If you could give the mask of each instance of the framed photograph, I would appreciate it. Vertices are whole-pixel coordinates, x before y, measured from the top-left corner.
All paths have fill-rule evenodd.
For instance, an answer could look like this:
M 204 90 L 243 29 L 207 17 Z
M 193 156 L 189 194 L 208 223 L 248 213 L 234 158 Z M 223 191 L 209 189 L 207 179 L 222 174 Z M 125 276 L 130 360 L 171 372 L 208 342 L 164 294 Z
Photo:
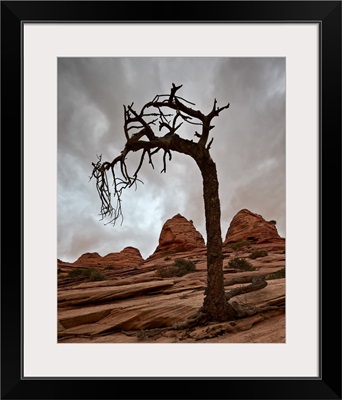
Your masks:
M 341 1 L 306 1 L 134 2 L 50 1 L 32 2 L 2 1 L 1 6 L 2 46 L 2 182 L 3 224 L 1 274 L 1 359 L 1 395 L 3 399 L 199 398 L 204 399 L 341 399 L 341 186 Z M 161 393 L 153 381 L 164 382 Z

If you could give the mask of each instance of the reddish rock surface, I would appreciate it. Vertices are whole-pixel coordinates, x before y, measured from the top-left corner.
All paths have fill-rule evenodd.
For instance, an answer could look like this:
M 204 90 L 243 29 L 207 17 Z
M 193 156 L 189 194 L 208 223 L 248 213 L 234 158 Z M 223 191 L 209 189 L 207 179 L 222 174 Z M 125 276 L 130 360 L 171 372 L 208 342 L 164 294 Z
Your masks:
M 91 253 L 86 253 L 82 255 L 75 261 L 74 265 L 81 266 L 93 266 L 106 267 L 110 266 L 115 267 L 136 267 L 142 264 L 144 261 L 139 250 L 133 247 L 127 247 L 122 250 L 123 251 L 110 253 L 103 257 L 101 257 L 97 252 Z
M 228 229 L 224 243 L 225 245 L 242 241 L 247 240 L 255 244 L 260 243 L 281 242 L 285 240 L 280 237 L 274 222 L 265 220 L 261 215 L 254 213 L 246 209 L 241 209 L 234 217 Z
M 180 214 L 178 214 L 165 222 L 162 228 L 159 240 L 159 244 L 155 251 L 151 257 L 159 256 L 162 254 L 170 254 L 176 252 L 182 252 L 197 249 L 201 249 L 205 248 L 205 242 L 201 234 L 197 231 L 192 222 L 188 220 Z
M 92 252 L 94 253 L 85 253 L 78 258 L 75 262 L 74 264 L 77 265 L 93 265 L 95 262 L 95 264 L 100 261 L 102 257 L 96 252 Z
M 62 343 L 206 343 L 285 343 L 285 278 L 278 273 L 285 269 L 285 239 L 280 238 L 274 224 L 266 221 L 259 215 L 242 209 L 234 218 L 227 233 L 226 244 L 249 239 L 251 244 L 242 248 L 223 247 L 223 262 L 224 284 L 226 292 L 245 285 L 244 279 L 254 276 L 264 275 L 268 285 L 260 290 L 235 296 L 229 301 L 248 308 L 261 307 L 269 309 L 255 315 L 221 323 L 213 323 L 188 329 L 174 328 L 195 314 L 203 304 L 207 278 L 206 249 L 203 238 L 190 221 L 178 214 L 165 223 L 161 232 L 159 244 L 154 254 L 144 261 L 138 249 L 129 246 L 117 253 L 111 253 L 102 258 L 98 253 L 85 253 L 74 263 L 66 263 L 58 259 L 58 341 Z M 176 258 L 190 259 L 195 265 L 195 271 L 179 277 L 162 278 L 157 272 L 161 267 L 172 264 Z M 101 280 L 92 280 L 84 276 L 70 276 L 69 272 L 81 267 L 83 269 L 98 269 L 101 273 Z M 229 268 L 229 261 L 235 257 L 246 258 L 254 267 L 248 271 Z M 267 255 L 255 259 L 249 257 L 254 250 L 267 250 Z
M 132 270 L 122 279 L 120 269 L 109 270 L 103 269 L 106 279 L 98 282 L 84 281 L 73 282 L 68 279 L 60 279 L 58 286 L 58 342 L 65 343 L 139 343 L 145 342 L 158 343 L 198 342 L 285 343 L 285 309 L 280 309 L 224 323 L 212 323 L 205 326 L 199 326 L 194 329 L 174 330 L 173 325 L 184 321 L 195 314 L 203 303 L 206 280 L 206 256 L 200 250 L 195 258 L 195 251 L 183 254 L 185 258 L 190 258 L 196 263 L 196 270 L 181 277 L 161 278 L 156 273 L 160 265 L 166 264 L 163 257 L 145 261 L 143 267 L 136 270 Z M 227 268 L 227 262 L 236 255 L 224 256 L 224 284 L 227 291 L 241 286 L 239 279 L 254 275 L 264 274 L 268 276 L 268 285 L 261 290 L 232 298 L 240 304 L 254 306 L 273 306 L 285 302 L 285 279 L 273 279 L 269 276 L 285 266 L 285 255 L 281 252 L 273 252 L 262 258 L 250 260 L 256 269 L 252 271 L 238 271 Z M 169 263 L 179 256 L 179 253 L 174 253 Z M 249 257 L 247 253 L 238 257 Z
M 115 267 L 119 266 L 124 267 L 136 267 L 142 264 L 144 261 L 139 250 L 133 247 L 126 247 L 120 252 L 110 253 L 103 257 L 101 261 L 101 265 L 106 266 L 111 266 Z

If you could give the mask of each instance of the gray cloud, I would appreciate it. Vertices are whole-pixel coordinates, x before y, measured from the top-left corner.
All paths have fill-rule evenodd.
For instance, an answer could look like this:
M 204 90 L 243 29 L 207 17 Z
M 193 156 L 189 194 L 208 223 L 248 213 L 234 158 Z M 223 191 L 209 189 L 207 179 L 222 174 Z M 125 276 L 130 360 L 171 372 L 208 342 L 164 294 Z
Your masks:
M 220 106 L 230 102 L 230 108 L 224 111 L 214 120 L 215 128 L 212 132 L 214 139 L 211 152 L 218 169 L 222 215 L 222 234 L 224 238 L 232 217 L 242 208 L 247 208 L 277 222 L 278 232 L 285 237 L 285 58 L 127 58 L 59 58 L 58 63 L 58 257 L 66 261 L 75 261 L 83 252 L 96 251 L 103 255 L 130 246 L 138 247 L 145 258 L 155 250 L 163 222 L 179 212 L 192 221 L 205 238 L 204 210 L 200 172 L 192 159 L 181 154 L 173 154 L 173 159 L 167 166 L 167 174 L 161 174 L 162 164 L 156 157 L 154 171 L 148 163 L 143 166 L 140 177 L 145 184 L 139 184 L 137 190 L 129 189 L 123 195 L 124 222 L 113 227 L 99 218 L 100 205 L 94 181 L 89 181 L 92 163 L 100 153 L 104 159 L 112 160 L 124 147 L 123 120 L 123 105 L 134 103 L 138 109 L 157 94 L 168 93 L 172 83 L 183 84 L 180 94 L 189 100 L 196 103 L 196 107 L 206 113 L 210 110 L 216 97 Z M 193 138 L 193 130 L 186 128 L 182 134 L 189 139 Z M 133 170 L 138 160 L 133 154 L 128 160 Z

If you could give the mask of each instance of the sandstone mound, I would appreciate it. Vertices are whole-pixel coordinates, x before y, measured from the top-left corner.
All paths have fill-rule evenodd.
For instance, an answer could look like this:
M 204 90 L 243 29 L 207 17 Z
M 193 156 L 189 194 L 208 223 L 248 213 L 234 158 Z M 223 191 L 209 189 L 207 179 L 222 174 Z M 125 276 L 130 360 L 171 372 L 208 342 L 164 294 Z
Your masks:
M 101 261 L 101 265 L 106 266 L 113 266 L 130 267 L 128 266 L 135 267 L 140 266 L 144 261 L 139 250 L 133 247 L 126 247 L 120 252 L 110 253 L 103 257 Z
M 187 251 L 197 249 L 201 249 L 205 248 L 205 242 L 201 234 L 197 231 L 192 222 L 188 220 L 180 214 L 178 214 L 165 222 L 162 228 L 159 240 L 159 244 L 151 257 L 159 256 L 162 254 L 168 254 Z
M 252 212 L 246 209 L 241 209 L 234 217 L 228 229 L 224 243 L 224 245 L 241 241 L 246 240 L 256 244 L 259 243 L 268 243 L 278 241 L 283 241 L 284 239 L 279 236 L 277 229 L 275 225 L 275 221 L 267 221 L 260 215 Z
M 122 250 L 123 251 L 110 253 L 103 257 L 101 257 L 97 252 L 91 253 L 86 253 L 82 255 L 75 261 L 74 265 L 81 266 L 93 266 L 106 267 L 110 266 L 115 267 L 136 267 L 142 264 L 144 261 L 139 250 L 133 247 L 127 247 Z
M 92 265 L 96 264 L 100 261 L 102 257 L 96 252 L 91 253 L 87 252 L 89 253 L 85 253 L 78 258 L 75 262 L 74 264 L 77 265 L 84 265 L 84 264 L 88 265 Z

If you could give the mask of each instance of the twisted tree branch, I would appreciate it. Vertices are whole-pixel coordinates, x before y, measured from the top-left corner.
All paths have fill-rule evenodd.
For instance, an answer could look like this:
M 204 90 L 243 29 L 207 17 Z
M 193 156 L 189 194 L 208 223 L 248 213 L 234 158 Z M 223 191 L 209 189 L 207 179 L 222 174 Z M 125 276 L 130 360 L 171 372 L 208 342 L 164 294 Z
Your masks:
M 134 108 L 134 102 L 124 107 L 124 133 L 126 140 L 126 144 L 120 155 L 110 162 L 102 162 L 100 155 L 96 163 L 92 163 L 93 169 L 90 179 L 94 178 L 96 182 L 96 187 L 101 203 L 100 213 L 101 219 L 109 216 L 110 222 L 115 223 L 118 218 L 122 218 L 121 197 L 124 189 L 134 186 L 139 182 L 138 176 L 147 154 L 149 163 L 154 169 L 153 156 L 163 149 L 163 168 L 161 172 L 166 172 L 167 156 L 170 162 L 172 158 L 172 151 L 190 155 L 199 165 L 204 152 L 208 152 L 214 139 L 206 146 L 210 130 L 214 127 L 210 124 L 212 118 L 216 116 L 229 105 L 219 108 L 215 99 L 213 108 L 207 116 L 200 111 L 192 108 L 195 104 L 179 96 L 178 92 L 182 87 L 182 85 L 177 86 L 173 83 L 169 94 L 156 95 L 153 100 L 145 104 L 138 113 Z M 195 132 L 195 137 L 199 137 L 198 143 L 181 138 L 176 132 L 181 128 L 183 122 L 193 125 L 202 127 L 202 133 Z M 131 175 L 126 161 L 128 153 L 142 151 L 138 164 Z M 151 128 L 158 122 L 158 130 L 166 129 L 167 133 L 159 138 Z M 107 173 L 111 173 L 112 188 L 109 184 Z M 152 107 L 157 112 L 148 112 Z M 111 204 L 114 198 L 115 205 Z M 172 112 L 164 112 L 165 109 Z M 184 120 L 179 123 L 179 119 Z

